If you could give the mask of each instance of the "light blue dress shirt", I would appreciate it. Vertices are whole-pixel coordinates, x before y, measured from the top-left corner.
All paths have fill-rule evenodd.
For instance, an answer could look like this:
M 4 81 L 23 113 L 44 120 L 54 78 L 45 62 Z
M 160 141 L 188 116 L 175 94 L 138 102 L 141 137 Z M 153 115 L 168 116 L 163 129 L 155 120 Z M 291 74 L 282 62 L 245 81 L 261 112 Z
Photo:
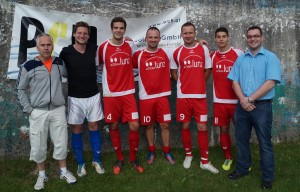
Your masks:
M 281 75 L 280 62 L 278 58 L 274 53 L 267 50 L 262 47 L 254 57 L 249 50 L 244 54 L 239 56 L 234 64 L 234 65 L 227 78 L 240 84 L 242 91 L 245 96 L 249 96 L 253 93 L 260 87 L 268 80 L 275 80 L 276 85 L 281 82 Z M 275 95 L 275 91 L 273 87 L 265 96 L 259 98 L 259 100 L 272 99 Z

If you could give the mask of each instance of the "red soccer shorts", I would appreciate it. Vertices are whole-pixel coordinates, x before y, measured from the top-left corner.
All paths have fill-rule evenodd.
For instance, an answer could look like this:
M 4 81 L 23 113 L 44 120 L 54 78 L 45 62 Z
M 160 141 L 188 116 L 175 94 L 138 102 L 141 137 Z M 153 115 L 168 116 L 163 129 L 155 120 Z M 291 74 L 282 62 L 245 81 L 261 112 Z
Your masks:
M 138 122 L 139 118 L 138 116 L 138 112 L 135 98 L 133 94 L 129 94 L 129 95 L 114 97 L 103 97 L 104 105 L 105 122 L 109 123 L 118 122 L 122 117 L 122 123 L 129 122 Z
M 228 104 L 218 103 L 214 103 L 214 109 L 213 113 L 214 115 L 213 122 L 213 126 L 223 126 L 230 125 L 230 120 L 231 118 L 234 123 L 234 113 L 236 108 L 236 104 Z
M 168 96 L 163 96 L 165 97 L 154 98 L 152 99 L 140 100 L 139 105 L 140 103 L 140 119 L 141 125 L 150 125 L 156 122 L 161 123 L 166 123 L 171 122 L 171 118 L 170 109 L 169 103 Z
M 202 124 L 206 124 L 207 122 L 208 111 L 207 106 L 206 98 L 200 98 L 202 99 L 196 98 L 177 98 L 176 103 L 176 120 L 179 122 L 190 122 L 193 115 L 197 123 Z

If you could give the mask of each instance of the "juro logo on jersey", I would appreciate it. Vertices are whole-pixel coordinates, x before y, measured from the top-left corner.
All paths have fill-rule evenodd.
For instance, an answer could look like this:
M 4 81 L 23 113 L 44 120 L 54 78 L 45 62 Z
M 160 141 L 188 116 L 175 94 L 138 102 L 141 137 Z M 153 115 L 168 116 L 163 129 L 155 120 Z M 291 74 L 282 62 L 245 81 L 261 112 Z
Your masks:
M 232 67 L 233 66 L 228 66 L 220 64 L 217 64 L 216 67 L 216 72 L 224 72 L 229 73 L 231 71 Z
M 159 62 L 153 61 L 155 62 L 147 62 L 146 65 L 146 70 L 150 70 L 164 68 L 165 66 L 165 62 Z
M 130 64 L 130 58 L 115 57 L 111 57 L 110 60 L 110 64 L 111 62 L 110 66 L 114 66 L 125 65 Z
M 166 63 L 164 59 L 160 57 L 152 57 L 152 58 L 145 61 L 146 69 L 147 70 L 153 70 L 163 68 L 165 67 Z
M 202 68 L 203 64 L 203 62 L 201 61 L 196 61 L 192 59 L 187 59 L 185 60 L 184 61 L 184 68 Z

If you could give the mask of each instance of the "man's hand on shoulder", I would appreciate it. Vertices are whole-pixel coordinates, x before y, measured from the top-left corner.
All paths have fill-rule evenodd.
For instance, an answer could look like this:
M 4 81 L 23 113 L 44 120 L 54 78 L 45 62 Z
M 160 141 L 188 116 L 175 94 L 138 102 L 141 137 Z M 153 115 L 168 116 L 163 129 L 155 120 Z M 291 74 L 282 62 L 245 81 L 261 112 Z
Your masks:
M 195 41 L 200 44 L 203 45 L 207 46 L 208 48 L 209 45 L 207 41 L 202 39 L 196 39 Z
M 124 36 L 124 40 L 127 41 L 132 41 L 134 40 L 130 37 L 126 36 L 125 38 Z

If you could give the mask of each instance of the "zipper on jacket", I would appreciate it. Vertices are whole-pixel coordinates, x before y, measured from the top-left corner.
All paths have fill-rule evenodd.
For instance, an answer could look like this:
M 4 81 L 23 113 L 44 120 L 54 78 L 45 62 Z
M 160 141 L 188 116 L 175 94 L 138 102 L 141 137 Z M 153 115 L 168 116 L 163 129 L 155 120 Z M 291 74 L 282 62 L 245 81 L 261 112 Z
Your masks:
M 52 96 L 51 91 L 51 72 L 49 72 L 50 86 L 50 101 L 48 106 L 48 110 L 50 110 L 51 100 L 51 94 Z

